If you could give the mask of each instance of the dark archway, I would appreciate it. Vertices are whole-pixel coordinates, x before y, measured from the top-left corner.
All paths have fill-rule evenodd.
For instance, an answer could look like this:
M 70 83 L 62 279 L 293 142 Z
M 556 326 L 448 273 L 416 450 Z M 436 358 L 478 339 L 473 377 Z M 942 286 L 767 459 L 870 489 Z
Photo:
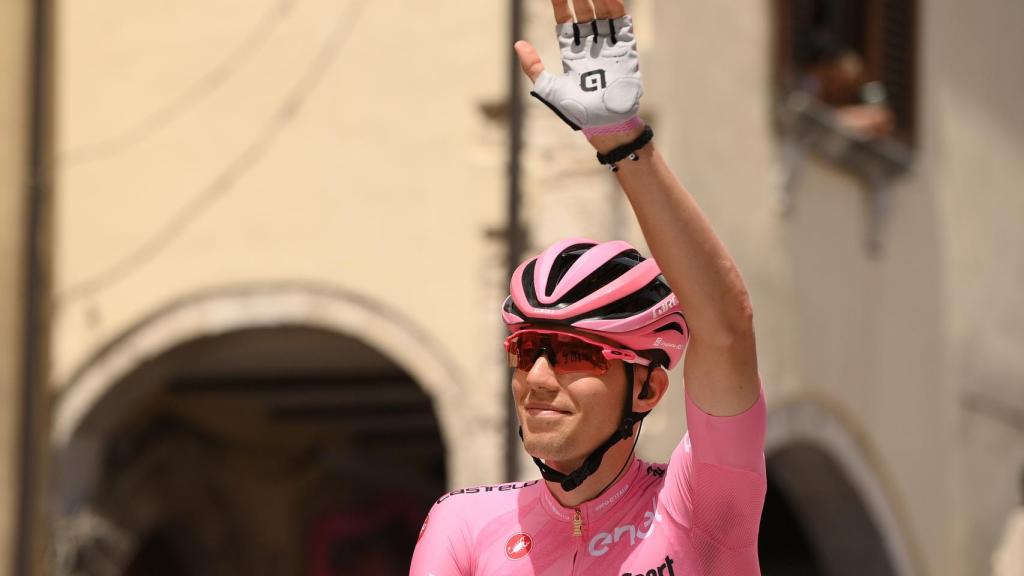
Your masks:
M 190 575 L 279 574 L 340 575 L 361 562 L 360 553 L 377 554 L 352 542 L 383 542 L 391 553 L 389 563 L 377 564 L 383 574 L 405 574 L 417 531 L 430 502 L 446 487 L 444 448 L 433 404 L 421 387 L 391 360 L 358 340 L 320 329 L 284 327 L 245 330 L 190 341 L 157 356 L 128 374 L 85 418 L 79 434 L 100 441 L 101 453 L 98 488 L 89 505 L 126 533 L 133 544 L 120 561 L 123 574 L 135 574 L 155 563 Z M 347 550 L 348 557 L 338 561 L 337 550 Z M 353 522 L 376 514 L 374 522 Z
M 775 482 L 769 479 L 759 534 L 758 551 L 762 576 L 821 576 L 823 572 L 813 544 L 791 502 Z
M 792 443 L 769 454 L 767 461 L 769 489 L 761 525 L 759 552 L 764 576 L 898 576 L 884 540 L 864 501 L 844 472 L 831 457 L 818 447 L 807 443 Z

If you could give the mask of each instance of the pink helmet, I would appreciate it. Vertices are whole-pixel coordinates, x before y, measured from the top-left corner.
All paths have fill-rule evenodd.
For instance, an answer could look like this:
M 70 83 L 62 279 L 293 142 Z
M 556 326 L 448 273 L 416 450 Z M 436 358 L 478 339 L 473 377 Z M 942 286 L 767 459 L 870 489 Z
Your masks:
M 555 243 L 537 256 L 521 263 L 510 280 L 510 295 L 502 306 L 502 318 L 512 333 L 535 324 L 556 324 L 602 335 L 632 350 L 643 353 L 669 368 L 674 367 L 683 355 L 688 339 L 688 329 L 678 301 L 653 259 L 645 259 L 634 247 L 623 241 L 600 243 L 587 239 L 573 238 Z

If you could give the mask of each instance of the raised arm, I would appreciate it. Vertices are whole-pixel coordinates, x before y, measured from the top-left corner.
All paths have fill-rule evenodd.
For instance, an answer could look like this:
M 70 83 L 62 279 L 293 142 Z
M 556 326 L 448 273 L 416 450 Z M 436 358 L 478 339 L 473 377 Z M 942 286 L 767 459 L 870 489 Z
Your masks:
M 756 402 L 759 388 L 751 305 L 743 280 L 733 260 L 694 199 L 678 180 L 652 142 L 640 151 L 639 160 L 619 163 L 620 169 L 615 173 L 633 208 L 651 252 L 680 300 L 691 332 L 684 368 L 686 391 L 697 406 L 707 413 L 718 416 L 730 416 L 744 411 Z M 610 136 L 600 136 L 590 140 L 599 151 L 615 148 L 618 140 Z
M 736 265 L 692 196 L 675 176 L 652 141 L 637 152 L 637 160 L 618 161 L 615 175 L 633 207 L 650 250 L 681 303 L 691 332 L 684 370 L 687 394 L 702 411 L 719 417 L 741 413 L 754 404 L 760 392 L 750 298 Z M 586 35 L 588 27 L 581 26 L 569 33 L 572 17 L 568 0 L 552 0 L 565 62 L 568 57 L 568 76 L 555 77 L 546 72 L 533 46 L 521 41 L 515 46 L 524 71 L 535 84 L 535 94 L 576 129 L 583 128 L 595 149 L 602 154 L 636 139 L 644 130 L 635 116 L 642 90 L 629 18 L 627 34 L 605 41 L 601 58 L 587 62 L 575 55 L 580 31 Z M 602 21 L 622 18 L 626 14 L 623 0 L 572 0 L 577 22 Z M 586 99 L 597 96 L 585 85 L 586 67 L 606 69 L 610 77 L 598 104 Z M 620 45 L 632 41 L 631 54 L 625 54 Z M 583 92 L 571 93 L 577 87 L 564 79 L 579 81 Z

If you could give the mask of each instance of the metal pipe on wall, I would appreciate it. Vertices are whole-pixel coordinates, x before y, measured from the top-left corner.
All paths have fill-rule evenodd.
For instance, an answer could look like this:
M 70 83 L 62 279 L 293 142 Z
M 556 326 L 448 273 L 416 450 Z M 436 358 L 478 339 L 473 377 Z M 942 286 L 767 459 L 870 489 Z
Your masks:
M 507 202 L 507 269 L 510 278 L 517 266 L 525 247 L 526 235 L 520 218 L 521 196 L 521 157 L 523 124 L 522 73 L 517 57 L 511 48 L 511 44 L 523 37 L 523 9 L 522 0 L 510 0 L 510 30 L 508 79 L 509 83 L 508 105 L 509 113 L 508 185 Z M 508 481 L 516 479 L 518 472 L 518 464 L 519 445 L 514 401 L 509 393 L 506 414 L 506 433 L 505 476 Z
M 39 520 L 42 509 L 39 499 L 43 482 L 41 450 L 47 445 L 39 437 L 45 433 L 43 404 L 40 400 L 46 389 L 47 346 L 50 298 L 49 266 L 50 262 L 49 222 L 51 181 L 50 149 L 52 124 L 52 5 L 50 0 L 36 0 L 33 4 L 29 94 L 28 179 L 26 183 L 26 219 L 24 295 L 22 380 L 19 469 L 19 497 L 17 505 L 16 533 L 18 540 L 15 558 L 15 575 L 29 575 L 37 572 L 41 544 L 38 539 L 42 532 Z

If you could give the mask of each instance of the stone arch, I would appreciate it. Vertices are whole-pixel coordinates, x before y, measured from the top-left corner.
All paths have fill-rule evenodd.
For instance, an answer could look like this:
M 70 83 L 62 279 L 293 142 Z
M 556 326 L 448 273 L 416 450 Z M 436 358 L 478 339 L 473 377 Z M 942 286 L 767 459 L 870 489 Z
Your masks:
M 95 461 L 102 447 L 76 438 L 85 419 L 104 399 L 115 393 L 119 383 L 136 368 L 167 351 L 192 340 L 245 330 L 288 326 L 320 329 L 359 339 L 382 353 L 413 377 L 433 400 L 442 437 L 446 447 L 448 478 L 451 483 L 460 483 L 480 476 L 483 463 L 471 460 L 475 450 L 463 444 L 481 442 L 479 423 L 459 416 L 466 413 L 465 379 L 439 343 L 433 337 L 396 311 L 360 295 L 335 289 L 308 285 L 277 285 L 252 288 L 225 289 L 187 297 L 156 312 L 134 326 L 105 347 L 71 377 L 60 393 L 54 410 L 51 440 L 58 478 L 74 476 L 73 488 L 57 486 L 58 510 L 65 510 L 89 494 L 96 479 Z M 494 446 L 500 446 L 501 439 L 496 437 Z
M 846 510 L 860 509 L 851 513 L 854 524 L 861 524 L 874 531 L 877 542 L 868 545 L 877 547 L 884 556 L 885 571 L 896 576 L 915 576 L 921 573 L 920 564 L 894 505 L 894 500 L 874 459 L 849 424 L 822 402 L 806 399 L 785 403 L 773 409 L 768 422 L 765 451 L 769 472 L 769 483 L 780 483 L 795 491 L 818 492 L 816 497 L 825 501 L 846 498 L 858 501 L 841 503 Z M 795 467 L 793 463 L 811 473 L 801 480 L 799 471 L 784 472 L 780 467 Z M 825 550 L 823 560 L 825 573 L 837 573 L 829 561 L 829 551 Z M 811 519 L 810 533 L 829 531 Z

